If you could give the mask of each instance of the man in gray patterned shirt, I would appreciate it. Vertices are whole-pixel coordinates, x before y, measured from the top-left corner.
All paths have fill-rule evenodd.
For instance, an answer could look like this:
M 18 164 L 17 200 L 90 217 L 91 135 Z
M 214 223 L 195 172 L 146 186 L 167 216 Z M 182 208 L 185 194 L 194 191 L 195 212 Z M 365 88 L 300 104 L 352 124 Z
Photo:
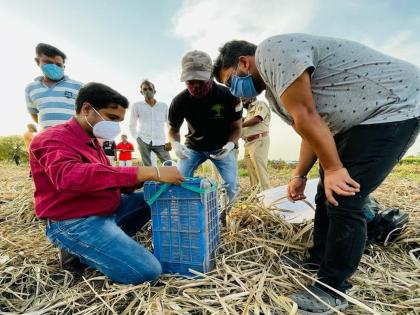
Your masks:
M 318 158 L 320 165 L 320 182 L 316 198 L 317 208 L 314 225 L 314 246 L 310 250 L 310 261 L 319 267 L 318 275 L 320 280 L 337 290 L 344 292 L 351 286 L 348 280 L 358 267 L 364 248 L 366 239 L 366 219 L 362 208 L 369 194 L 378 187 L 416 139 L 419 131 L 420 101 L 420 69 L 409 63 L 386 55 L 359 43 L 348 40 L 302 34 L 285 34 L 268 38 L 257 46 L 245 41 L 230 41 L 220 49 L 220 54 L 215 63 L 214 72 L 216 79 L 230 87 L 233 94 L 239 97 L 254 97 L 264 90 L 272 110 L 295 129 L 302 139 L 299 162 L 289 183 L 288 196 L 290 200 L 303 200 L 307 174 Z M 299 311 L 306 314 L 330 314 L 331 310 L 305 291 L 292 295 L 299 307 Z M 309 289 L 330 305 L 343 310 L 348 303 L 326 287 L 316 284 Z

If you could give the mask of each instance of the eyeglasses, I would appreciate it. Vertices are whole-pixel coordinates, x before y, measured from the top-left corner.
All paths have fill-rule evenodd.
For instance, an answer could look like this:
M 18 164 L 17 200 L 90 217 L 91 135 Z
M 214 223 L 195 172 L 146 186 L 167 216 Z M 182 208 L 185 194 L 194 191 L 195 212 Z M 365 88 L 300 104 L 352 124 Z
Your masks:
M 155 90 L 151 87 L 147 87 L 149 88 L 142 88 L 142 91 L 151 91 Z

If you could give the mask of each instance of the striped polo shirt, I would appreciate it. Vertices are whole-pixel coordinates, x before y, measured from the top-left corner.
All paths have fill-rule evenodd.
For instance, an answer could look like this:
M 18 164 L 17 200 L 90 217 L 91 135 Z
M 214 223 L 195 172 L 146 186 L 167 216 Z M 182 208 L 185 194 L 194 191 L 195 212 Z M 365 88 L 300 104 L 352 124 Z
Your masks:
M 38 114 L 38 123 L 42 129 L 66 122 L 75 115 L 75 101 L 79 91 L 83 84 L 81 83 L 70 79 L 66 76 L 55 84 L 49 87 L 42 82 L 42 76 L 35 78 L 34 82 L 28 84 L 25 90 L 26 101 L 28 112 L 32 114 Z

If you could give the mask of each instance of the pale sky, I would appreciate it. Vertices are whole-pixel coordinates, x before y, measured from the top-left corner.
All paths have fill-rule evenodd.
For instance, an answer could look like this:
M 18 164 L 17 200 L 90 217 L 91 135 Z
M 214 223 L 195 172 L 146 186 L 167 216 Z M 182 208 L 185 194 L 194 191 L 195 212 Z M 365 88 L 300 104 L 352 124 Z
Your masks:
M 66 74 L 73 79 L 86 83 L 93 81 L 105 83 L 128 97 L 131 103 L 141 99 L 138 86 L 142 79 L 147 78 L 156 84 L 157 92 L 156 98 L 169 104 L 174 96 L 185 87 L 179 80 L 180 72 L 180 61 L 184 53 L 193 49 L 206 50 L 215 59 L 219 46 L 232 39 L 244 39 L 257 44 L 269 36 L 282 33 L 299 32 L 338 37 L 359 41 L 388 54 L 408 61 L 420 67 L 420 2 L 415 0 L 398 1 L 384 0 L 361 1 L 317 0 L 238 0 L 234 1 L 218 0 L 149 1 L 83 0 L 64 1 L 60 0 L 22 0 L 18 1 L 0 0 L 0 36 L 2 43 L 0 51 L 3 73 L 0 84 L 4 112 L 0 125 L 0 136 L 23 133 L 26 125 L 31 119 L 25 108 L 24 87 L 41 73 L 34 61 L 34 48 L 39 41 L 51 44 L 65 52 L 68 57 L 66 64 Z M 271 135 L 270 159 L 297 160 L 299 151 L 299 138 L 292 129 L 273 115 L 270 131 Z M 420 139 L 408 153 L 413 154 L 420 153 Z M 124 133 L 128 133 L 128 114 L 122 128 Z

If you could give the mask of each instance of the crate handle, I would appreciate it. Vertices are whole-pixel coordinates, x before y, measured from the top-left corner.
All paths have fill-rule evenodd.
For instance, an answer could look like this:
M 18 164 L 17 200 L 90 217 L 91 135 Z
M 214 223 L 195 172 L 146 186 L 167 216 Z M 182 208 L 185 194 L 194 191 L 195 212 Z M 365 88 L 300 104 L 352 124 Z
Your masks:
M 181 183 L 180 186 L 184 188 L 201 194 L 206 192 L 210 192 L 216 190 L 216 186 L 214 183 L 210 182 L 211 185 L 210 188 L 205 189 L 199 188 L 189 185 L 185 183 Z M 160 195 L 168 189 L 172 184 L 167 183 L 162 185 L 158 191 L 147 201 L 146 201 L 149 206 L 150 206 L 158 199 Z

